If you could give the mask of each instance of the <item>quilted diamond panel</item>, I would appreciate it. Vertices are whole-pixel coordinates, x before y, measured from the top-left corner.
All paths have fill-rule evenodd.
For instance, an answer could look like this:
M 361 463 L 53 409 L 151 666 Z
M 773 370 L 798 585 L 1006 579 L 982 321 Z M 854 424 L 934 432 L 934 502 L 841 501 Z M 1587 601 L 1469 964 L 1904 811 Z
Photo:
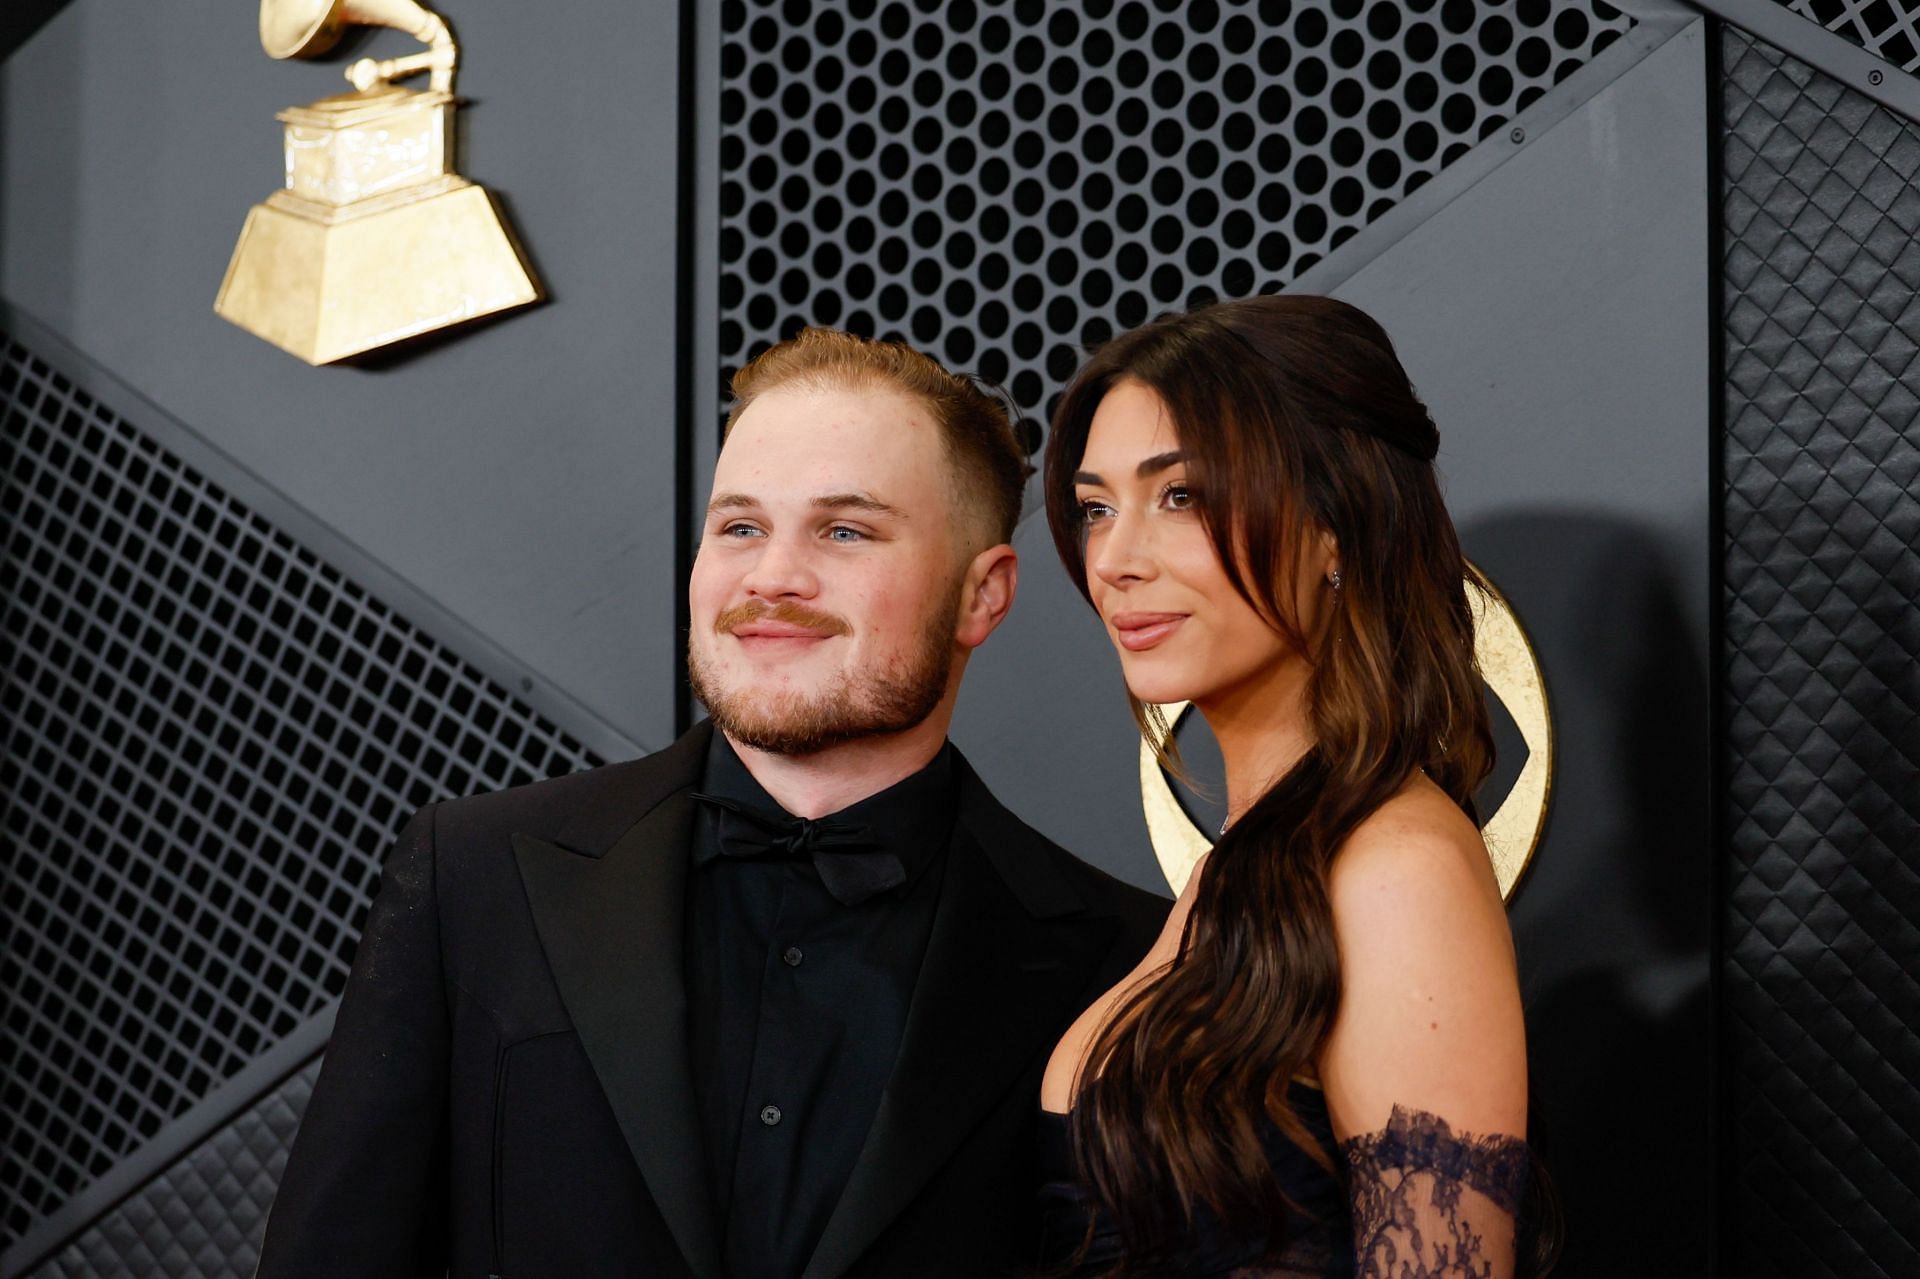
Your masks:
M 33 1272 L 33 1279 L 247 1279 L 253 1273 L 268 1213 L 298 1125 L 320 1068 L 317 1059 L 148 1183 Z
M 1727 1183 L 1723 1274 L 1804 1278 L 1920 1275 L 1920 929 L 1920 528 L 1920 189 L 1920 129 L 1777 50 L 1729 28 L 1724 38 L 1725 577 L 1729 867 L 1722 956 Z

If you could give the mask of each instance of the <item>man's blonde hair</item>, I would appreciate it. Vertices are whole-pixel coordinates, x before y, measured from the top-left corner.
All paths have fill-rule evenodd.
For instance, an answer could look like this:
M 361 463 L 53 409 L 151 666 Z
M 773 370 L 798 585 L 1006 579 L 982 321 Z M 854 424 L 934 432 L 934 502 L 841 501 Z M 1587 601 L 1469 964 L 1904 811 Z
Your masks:
M 1029 468 L 1005 406 L 965 377 L 950 372 L 936 360 L 900 342 L 864 339 L 841 331 L 811 327 L 761 353 L 733 376 L 730 389 L 734 400 L 724 428 L 728 434 L 747 407 L 761 394 L 794 383 L 848 389 L 878 386 L 897 391 L 921 403 L 939 427 L 962 499 L 977 505 L 995 544 L 1010 541 L 1019 515 L 1023 487 Z

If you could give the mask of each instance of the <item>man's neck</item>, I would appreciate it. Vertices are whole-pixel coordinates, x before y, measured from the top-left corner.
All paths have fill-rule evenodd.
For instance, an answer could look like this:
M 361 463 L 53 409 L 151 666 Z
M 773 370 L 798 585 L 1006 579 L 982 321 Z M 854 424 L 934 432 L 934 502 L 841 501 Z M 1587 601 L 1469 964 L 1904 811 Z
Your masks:
M 752 776 L 785 811 L 797 817 L 816 818 L 837 812 L 890 787 L 924 768 L 938 753 L 944 743 L 951 716 L 951 705 L 943 705 L 919 725 L 904 732 L 861 738 L 808 755 L 784 755 L 758 750 L 728 736 L 728 740 Z

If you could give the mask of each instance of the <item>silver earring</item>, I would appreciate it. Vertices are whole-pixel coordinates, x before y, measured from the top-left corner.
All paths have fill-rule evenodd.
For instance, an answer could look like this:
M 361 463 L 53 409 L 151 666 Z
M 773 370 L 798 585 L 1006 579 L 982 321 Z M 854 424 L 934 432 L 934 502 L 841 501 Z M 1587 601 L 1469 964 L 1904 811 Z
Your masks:
M 1332 571 L 1329 579 L 1332 590 L 1338 592 L 1341 588 L 1342 578 L 1339 570 L 1337 568 Z

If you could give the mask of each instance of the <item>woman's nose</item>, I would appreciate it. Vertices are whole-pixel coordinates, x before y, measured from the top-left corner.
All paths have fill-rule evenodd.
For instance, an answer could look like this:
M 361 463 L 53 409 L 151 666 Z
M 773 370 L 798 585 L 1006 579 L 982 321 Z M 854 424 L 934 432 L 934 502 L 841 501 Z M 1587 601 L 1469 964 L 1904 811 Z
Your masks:
M 1155 571 L 1151 551 L 1151 536 L 1142 519 L 1134 514 L 1123 512 L 1112 517 L 1100 531 L 1089 538 L 1087 562 L 1089 571 L 1109 585 L 1118 586 L 1131 582 L 1151 579 Z

